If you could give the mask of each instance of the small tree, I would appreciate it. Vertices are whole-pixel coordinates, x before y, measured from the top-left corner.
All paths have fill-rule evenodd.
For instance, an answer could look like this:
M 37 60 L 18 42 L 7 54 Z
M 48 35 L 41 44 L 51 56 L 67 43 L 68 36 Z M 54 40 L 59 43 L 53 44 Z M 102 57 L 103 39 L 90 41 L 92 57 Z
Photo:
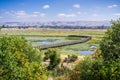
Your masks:
M 2 28 L 0 25 L 0 32 Z
M 109 28 L 105 36 L 101 42 L 100 45 L 101 54 L 105 60 L 110 61 L 111 60 L 112 61 L 120 58 L 120 53 L 119 55 L 120 51 L 120 19 L 116 21 L 112 21 L 112 25 L 110 29 Z
M 115 21 L 112 21 L 112 25 L 110 29 L 109 28 L 105 36 L 101 42 L 100 44 L 101 56 L 102 56 L 104 61 L 103 62 L 104 67 L 101 68 L 104 70 L 104 76 L 106 79 L 113 80 L 119 80 L 120 78 L 120 19 L 119 19 Z
M 57 53 L 57 51 L 53 49 L 49 49 L 46 53 L 45 51 L 45 58 L 43 59 L 47 60 L 45 59 L 50 59 L 50 63 L 48 67 L 46 67 L 50 70 L 52 70 L 57 67 L 60 63 L 60 57 Z

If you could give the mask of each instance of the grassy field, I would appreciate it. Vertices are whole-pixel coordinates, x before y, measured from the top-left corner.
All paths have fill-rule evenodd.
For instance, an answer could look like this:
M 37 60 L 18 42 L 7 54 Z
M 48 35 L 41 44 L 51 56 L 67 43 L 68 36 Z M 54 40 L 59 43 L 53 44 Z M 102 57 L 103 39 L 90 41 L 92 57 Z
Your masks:
M 61 47 L 56 50 L 58 50 L 60 54 L 78 54 L 79 56 L 80 52 L 71 52 L 68 50 L 89 50 L 89 47 L 93 45 L 98 46 L 99 46 L 99 43 L 101 39 L 104 35 L 106 31 L 105 29 L 100 29 L 102 30 L 98 29 L 51 29 L 47 28 L 49 29 L 45 28 L 47 29 L 43 28 L 33 28 L 23 29 L 11 28 L 7 29 L 9 28 L 5 28 L 1 29 L 0 33 L 0 37 L 8 35 L 13 35 L 24 36 L 27 40 L 31 42 L 32 41 L 46 40 L 50 40 L 59 39 L 55 41 L 58 42 L 56 43 L 72 40 L 76 40 L 79 38 L 69 38 L 66 36 L 73 35 L 78 35 L 91 36 L 92 38 L 93 39 L 85 43 L 73 45 L 64 47 Z M 40 44 L 33 44 L 35 46 Z
M 106 33 L 106 30 L 92 29 L 49 29 L 37 28 L 39 29 L 35 28 L 21 29 L 9 28 L 5 29 L 7 28 L 3 28 L 2 30 L 1 28 L 0 35 L 0 36 L 7 35 L 16 35 L 31 36 L 61 36 L 76 35 L 85 35 L 95 37 L 102 37 L 104 33 L 105 31 Z

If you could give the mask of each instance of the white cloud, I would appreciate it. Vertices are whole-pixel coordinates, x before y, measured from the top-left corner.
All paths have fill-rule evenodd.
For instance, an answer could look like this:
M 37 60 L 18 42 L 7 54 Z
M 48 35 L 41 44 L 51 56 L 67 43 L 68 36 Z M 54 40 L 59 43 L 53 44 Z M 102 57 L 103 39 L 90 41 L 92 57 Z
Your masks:
M 43 17 L 47 14 L 39 12 L 33 12 L 34 15 L 39 15 L 37 16 Z
M 39 14 L 41 12 L 32 12 L 35 14 Z
M 43 17 L 47 14 L 43 13 L 37 14 L 41 17 Z
M 73 7 L 76 8 L 80 8 L 80 5 L 78 4 L 74 4 Z
M 51 7 L 49 5 L 45 5 L 44 4 L 43 9 L 47 9 Z
M 112 15 L 119 16 L 120 16 L 120 13 L 116 13 Z
M 24 11 L 18 11 L 13 13 L 16 15 L 18 16 L 16 17 L 22 17 L 25 16 L 23 17 L 27 16 L 25 17 L 29 16 L 31 15 L 29 15 Z
M 32 14 L 27 13 L 24 11 L 9 11 L 11 12 L 7 12 L 5 13 L 13 17 L 18 18 L 22 18 L 26 19 L 31 18 L 44 17 L 46 15 L 44 13 L 36 12 L 30 13 Z
M 60 13 L 59 12 L 58 17 L 67 17 L 65 18 L 74 17 L 77 15 L 73 14 L 68 14 Z
M 92 16 L 96 17 L 100 15 L 97 14 L 92 14 Z
M 112 5 L 106 6 L 109 8 L 114 8 L 118 6 L 119 5 L 114 4 Z

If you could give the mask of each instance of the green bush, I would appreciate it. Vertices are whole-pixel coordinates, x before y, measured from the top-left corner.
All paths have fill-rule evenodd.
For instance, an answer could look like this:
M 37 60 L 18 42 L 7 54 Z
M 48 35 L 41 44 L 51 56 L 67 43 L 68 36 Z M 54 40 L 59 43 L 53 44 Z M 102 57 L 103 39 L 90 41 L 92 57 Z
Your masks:
M 104 67 L 102 68 L 104 71 L 104 78 L 111 80 L 119 80 L 120 78 L 120 19 L 119 19 L 115 21 L 112 21 L 112 25 L 110 29 L 109 28 L 105 36 L 101 42 L 100 44 L 101 56 L 102 56 L 104 61 L 103 60 Z
M 67 63 L 74 62 L 78 59 L 78 56 L 73 54 L 74 55 L 68 55 L 68 58 L 65 58 L 64 62 L 69 62 Z
M 93 60 L 89 58 L 86 58 L 86 59 L 82 61 L 77 64 L 72 72 L 71 71 L 70 78 L 72 80 L 89 80 L 90 77 L 92 77 L 92 73 L 91 75 L 92 70 L 92 66 Z M 92 79 L 91 78 L 91 80 L 92 80 Z
M 73 71 L 71 75 L 70 76 L 71 80 L 120 80 L 120 19 L 116 21 L 114 21 L 113 20 L 112 25 L 110 29 L 109 28 L 106 34 L 102 41 L 101 40 L 100 47 L 101 53 L 97 55 L 95 59 L 90 58 L 86 58 L 77 65 L 76 66 Z
M 114 21 L 113 20 L 112 25 L 110 29 L 109 28 L 105 36 L 101 42 L 100 45 L 101 54 L 106 61 L 113 61 L 117 59 L 120 59 L 120 53 L 119 55 L 120 51 L 120 19 L 116 21 Z
M 48 67 L 47 66 L 48 70 L 52 70 L 56 68 L 60 63 L 61 59 L 60 60 L 60 55 L 58 55 L 56 50 L 54 49 L 48 49 L 46 53 L 45 51 L 45 55 L 44 60 L 50 59 L 50 63 Z
M 47 78 L 45 74 L 46 70 L 44 68 L 41 64 L 41 55 L 39 51 L 39 50 L 34 49 L 31 45 L 28 44 L 26 40 L 22 37 L 12 36 L 7 36 L 9 37 L 4 37 L 0 39 L 0 80 L 47 80 Z
M 71 55 L 70 58 L 70 62 L 73 62 L 77 60 L 78 58 L 78 56 L 76 55 Z

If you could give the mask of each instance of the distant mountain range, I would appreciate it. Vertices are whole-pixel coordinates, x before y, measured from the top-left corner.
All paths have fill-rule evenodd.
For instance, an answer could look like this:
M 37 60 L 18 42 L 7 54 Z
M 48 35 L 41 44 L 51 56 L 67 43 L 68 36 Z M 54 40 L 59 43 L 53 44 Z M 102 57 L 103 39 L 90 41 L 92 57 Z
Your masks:
M 47 28 L 45 27 L 49 28 L 47 27 L 56 28 L 80 28 L 89 27 L 93 28 L 100 27 L 110 27 L 110 25 L 111 25 L 109 21 L 71 21 L 67 22 L 66 20 L 66 22 L 62 21 L 57 21 L 53 22 L 2 22 L 1 21 L 0 26 L 9 27 L 43 27 Z

